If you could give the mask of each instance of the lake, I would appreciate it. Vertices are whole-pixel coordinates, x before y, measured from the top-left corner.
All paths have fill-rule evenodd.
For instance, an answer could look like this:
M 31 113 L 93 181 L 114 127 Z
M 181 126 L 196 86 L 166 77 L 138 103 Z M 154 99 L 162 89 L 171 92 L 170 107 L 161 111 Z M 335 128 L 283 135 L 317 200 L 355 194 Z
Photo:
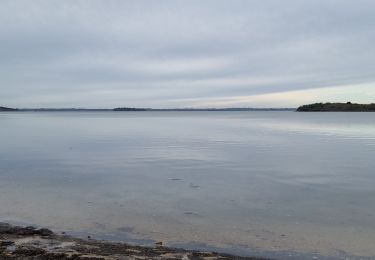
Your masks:
M 373 260 L 375 253 L 375 113 L 308 113 L 286 112 L 151 112 L 0 112 L 0 221 L 36 225 L 83 236 L 89 234 L 93 237 L 144 244 L 162 241 L 171 246 L 214 249 L 235 254 L 273 256 L 281 259 L 290 257 L 311 259 L 314 255 L 322 258 L 365 257 Z

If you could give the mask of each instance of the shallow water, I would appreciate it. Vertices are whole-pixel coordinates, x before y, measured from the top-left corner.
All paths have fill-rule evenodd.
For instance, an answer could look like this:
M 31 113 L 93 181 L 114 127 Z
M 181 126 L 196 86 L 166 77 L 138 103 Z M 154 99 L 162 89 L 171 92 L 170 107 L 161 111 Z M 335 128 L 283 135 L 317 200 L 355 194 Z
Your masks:
M 76 233 L 92 233 L 99 237 L 137 241 L 163 240 L 169 245 L 183 245 L 212 246 L 233 253 L 275 252 L 327 256 L 375 256 L 375 113 L 311 113 L 277 112 L 17 112 L 13 113 L 0 113 L 0 220 L 33 224 Z

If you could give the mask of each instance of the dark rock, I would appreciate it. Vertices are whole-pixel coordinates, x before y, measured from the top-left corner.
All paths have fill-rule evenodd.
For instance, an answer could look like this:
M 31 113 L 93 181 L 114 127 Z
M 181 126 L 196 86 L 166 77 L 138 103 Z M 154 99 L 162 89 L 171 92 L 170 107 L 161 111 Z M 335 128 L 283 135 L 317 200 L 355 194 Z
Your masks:
M 159 241 L 161 242 L 156 242 L 155 245 L 159 247 L 163 246 L 163 242 Z
M 49 236 L 53 235 L 53 232 L 50 230 L 46 228 L 43 228 L 36 231 L 40 234 L 38 235 L 45 236 Z
M 12 241 L 0 241 L 0 247 L 5 247 L 13 245 L 15 243 Z
M 18 247 L 13 253 L 14 255 L 27 256 L 35 256 L 42 255 L 46 254 L 46 251 L 44 249 L 32 247 Z
M 50 236 L 54 233 L 50 230 L 45 228 L 39 229 L 34 228 L 36 227 L 30 226 L 26 227 L 12 226 L 6 223 L 0 223 L 0 234 L 10 234 L 15 235 L 30 236 L 35 235 L 46 236 Z

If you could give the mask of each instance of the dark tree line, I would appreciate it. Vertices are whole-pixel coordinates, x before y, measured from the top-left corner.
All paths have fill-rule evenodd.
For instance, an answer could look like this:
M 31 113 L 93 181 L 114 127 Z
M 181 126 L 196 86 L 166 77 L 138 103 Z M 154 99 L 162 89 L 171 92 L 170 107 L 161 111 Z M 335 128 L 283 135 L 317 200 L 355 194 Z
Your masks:
M 375 103 L 369 104 L 359 104 L 348 102 L 346 103 L 318 103 L 300 106 L 297 110 L 297 111 L 302 112 L 375 112 Z

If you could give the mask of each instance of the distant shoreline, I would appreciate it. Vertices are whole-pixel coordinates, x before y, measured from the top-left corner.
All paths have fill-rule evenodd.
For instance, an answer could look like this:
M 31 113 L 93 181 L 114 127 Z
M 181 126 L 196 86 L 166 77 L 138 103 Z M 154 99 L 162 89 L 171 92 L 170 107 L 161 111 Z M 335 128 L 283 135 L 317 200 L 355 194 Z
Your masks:
M 0 112 L 226 112 L 267 111 L 285 111 L 308 112 L 375 112 L 375 103 L 367 104 L 360 104 L 348 102 L 346 103 L 318 103 L 303 105 L 297 108 L 240 108 L 232 107 L 226 108 L 145 108 L 123 107 L 119 107 L 111 109 L 103 108 L 12 108 L 0 106 Z
M 104 109 L 72 108 L 14 108 L 0 107 L 0 112 L 7 112 L 12 111 L 17 112 L 107 112 L 105 111 L 112 112 L 110 111 L 117 112 L 134 112 L 157 111 L 162 112 L 174 111 L 181 112 L 185 111 L 198 112 L 210 111 L 214 112 L 218 111 L 296 111 L 296 108 L 168 108 L 164 109 L 142 108 L 136 108 L 122 107 L 111 109 Z
M 7 111 L 18 111 L 18 109 L 5 107 L 0 106 L 0 113 L 2 111 L 6 112 Z
M 360 104 L 348 102 L 346 103 L 317 103 L 300 106 L 296 111 L 299 112 L 375 112 L 375 103 L 369 104 Z

